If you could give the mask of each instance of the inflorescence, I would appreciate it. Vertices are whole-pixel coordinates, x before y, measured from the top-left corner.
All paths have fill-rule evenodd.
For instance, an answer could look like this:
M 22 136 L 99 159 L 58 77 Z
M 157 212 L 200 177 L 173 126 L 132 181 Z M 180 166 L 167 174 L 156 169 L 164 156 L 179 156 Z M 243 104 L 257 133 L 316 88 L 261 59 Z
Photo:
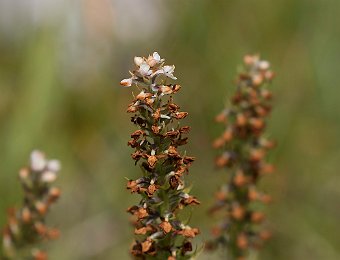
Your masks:
M 47 227 L 45 223 L 47 214 L 51 205 L 60 197 L 60 189 L 51 185 L 55 180 L 60 169 L 60 163 L 56 160 L 47 160 L 42 152 L 38 151 L 32 151 L 30 161 L 30 166 L 20 170 L 19 175 L 24 194 L 24 198 L 22 207 L 18 209 L 11 208 L 8 212 L 8 223 L 3 230 L 2 249 L 2 259 L 26 259 L 43 260 L 47 259 L 47 254 L 44 252 L 35 248 L 35 244 L 47 239 L 55 239 L 60 235 L 57 229 Z
M 134 222 L 136 238 L 130 253 L 137 259 L 166 259 L 170 260 L 181 259 L 190 259 L 194 254 L 191 241 L 200 231 L 196 228 L 192 228 L 182 221 L 178 214 L 180 210 L 189 205 L 196 205 L 200 203 L 194 196 L 189 195 L 188 190 L 185 186 L 183 175 L 187 173 L 190 166 L 195 159 L 182 153 L 177 149 L 188 142 L 188 138 L 184 137 L 191 129 L 187 126 L 180 126 L 179 120 L 186 118 L 189 113 L 180 111 L 180 107 L 174 103 L 173 96 L 181 89 L 180 85 L 165 83 L 169 79 L 176 80 L 173 74 L 175 66 L 164 65 L 164 61 L 156 51 L 147 58 L 135 57 L 134 61 L 136 68 L 131 74 L 131 78 L 122 80 L 121 85 L 128 87 L 133 85 L 137 86 L 140 92 L 128 107 L 127 112 L 134 113 L 131 120 L 139 129 L 131 134 L 131 140 L 127 143 L 135 150 L 131 156 L 135 163 L 140 165 L 143 175 L 135 180 L 128 180 L 127 189 L 134 193 L 140 194 L 141 200 L 139 204 L 131 207 L 126 211 L 134 215 Z
M 236 92 L 231 99 L 231 105 L 216 117 L 216 121 L 225 125 L 225 129 L 221 136 L 214 141 L 213 146 L 221 151 L 215 162 L 218 167 L 228 169 L 228 180 L 216 194 L 216 204 L 211 208 L 211 212 L 223 212 L 223 221 L 212 230 L 216 239 L 206 245 L 215 249 L 220 243 L 227 249 L 230 259 L 244 259 L 248 256 L 250 248 L 257 248 L 262 245 L 263 241 L 269 238 L 270 233 L 261 229 L 260 224 L 264 221 L 263 203 L 267 203 L 271 200 L 269 196 L 258 190 L 258 182 L 260 177 L 273 171 L 273 166 L 267 162 L 265 158 L 268 150 L 274 147 L 274 142 L 263 137 L 266 124 L 265 120 L 271 110 L 271 104 L 272 94 L 267 88 L 274 76 L 269 63 L 260 59 L 258 55 L 250 56 L 244 56 L 244 69 L 239 75 L 236 82 L 237 87 Z

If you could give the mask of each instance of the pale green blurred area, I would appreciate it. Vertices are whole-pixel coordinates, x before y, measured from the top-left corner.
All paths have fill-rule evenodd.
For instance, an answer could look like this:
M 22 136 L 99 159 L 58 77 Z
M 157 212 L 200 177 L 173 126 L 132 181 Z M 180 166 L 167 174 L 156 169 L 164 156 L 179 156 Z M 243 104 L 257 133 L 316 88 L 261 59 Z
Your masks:
M 62 236 L 59 240 L 45 244 L 49 251 L 51 260 L 129 259 L 128 250 L 132 240 L 132 230 L 126 208 L 138 201 L 138 196 L 129 194 L 125 187 L 125 177 L 134 178 L 141 173 L 130 158 L 131 149 L 126 144 L 134 128 L 125 112 L 131 97 L 131 89 L 119 87 L 119 81 L 128 76 L 134 55 L 146 55 L 156 50 L 171 64 L 175 64 L 178 83 L 183 86 L 176 100 L 191 116 L 184 122 L 191 126 L 190 143 L 186 148 L 189 154 L 197 157 L 187 181 L 194 185 L 192 192 L 200 198 L 202 205 L 193 210 L 192 225 L 200 227 L 203 232 L 197 241 L 208 239 L 213 222 L 205 213 L 213 199 L 213 192 L 225 178 L 226 172 L 214 170 L 213 160 L 216 153 L 211 148 L 210 142 L 223 130 L 212 121 L 234 90 L 232 81 L 245 53 L 261 53 L 262 57 L 270 61 L 277 76 L 272 87 L 275 97 L 275 107 L 269 123 L 268 135 L 278 141 L 278 147 L 269 158 L 277 167 L 276 173 L 263 179 L 262 188 L 274 196 L 274 203 L 268 207 L 268 223 L 274 234 L 273 238 L 260 253 L 256 259 L 316 259 L 340 259 L 340 228 L 338 222 L 340 218 L 340 180 L 338 172 L 340 161 L 340 90 L 338 80 L 340 65 L 340 1 L 336 0 L 256 0 L 184 0 L 163 1 L 151 0 L 89 0 L 67 1 L 52 9 L 50 16 L 38 8 L 41 1 L 18 1 L 0 0 L 0 148 L 0 213 L 12 205 L 20 205 L 21 192 L 17 177 L 18 168 L 26 164 L 31 150 L 37 148 L 62 161 L 63 169 L 57 183 L 63 190 L 62 198 L 49 214 L 49 222 L 62 230 Z M 217 255 L 202 254 L 198 259 L 219 259 Z M 0 214 L 0 226 L 5 223 L 5 214 Z M 35 9 L 26 8 L 31 4 L 35 3 Z

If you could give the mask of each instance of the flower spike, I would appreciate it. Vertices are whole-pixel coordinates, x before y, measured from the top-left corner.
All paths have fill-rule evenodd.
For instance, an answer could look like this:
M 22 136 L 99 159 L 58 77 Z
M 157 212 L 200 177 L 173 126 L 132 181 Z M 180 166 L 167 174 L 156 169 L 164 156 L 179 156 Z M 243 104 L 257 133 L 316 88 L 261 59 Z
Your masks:
M 263 241 L 269 238 L 269 231 L 259 231 L 259 226 L 265 219 L 261 203 L 266 203 L 270 202 L 270 197 L 259 190 L 258 185 L 260 177 L 273 171 L 273 166 L 266 162 L 266 155 L 269 149 L 274 148 L 274 142 L 265 138 L 264 133 L 267 118 L 271 111 L 271 105 L 272 93 L 266 88 L 275 76 L 270 69 L 269 62 L 262 60 L 256 55 L 246 55 L 244 59 L 244 69 L 238 76 L 236 83 L 237 87 L 236 92 L 232 98 L 230 107 L 224 109 L 216 118 L 216 122 L 224 124 L 225 129 L 219 138 L 214 141 L 213 147 L 221 151 L 215 162 L 217 167 L 227 168 L 229 173 L 227 181 L 216 194 L 216 201 L 210 212 L 223 211 L 226 216 L 219 225 L 213 229 L 214 240 L 207 243 L 207 248 L 216 248 L 219 244 L 226 248 L 230 259 L 246 259 L 251 248 L 257 248 L 262 245 Z
M 45 156 L 42 152 L 36 150 L 31 153 L 30 160 L 30 166 L 20 170 L 19 177 L 24 193 L 24 198 L 22 207 L 18 209 L 11 208 L 8 212 L 8 223 L 3 230 L 2 245 L 2 250 L 0 250 L 0 259 L 22 259 L 21 256 L 26 259 L 43 260 L 47 259 L 47 254 L 44 252 L 35 248 L 34 245 L 44 240 L 59 238 L 59 231 L 54 228 L 50 228 L 45 225 L 47 214 L 51 205 L 56 202 L 60 195 L 60 189 L 51 185 L 56 179 L 61 166 L 58 160 L 47 160 Z M 26 249 L 27 249 L 31 250 L 31 255 L 25 255 Z
M 188 133 L 190 128 L 186 126 L 180 127 L 179 121 L 186 117 L 189 113 L 181 111 L 179 106 L 173 102 L 173 97 L 180 89 L 180 85 L 167 83 L 168 79 L 175 80 L 174 72 L 175 66 L 164 65 L 164 61 L 156 51 L 147 58 L 141 57 L 134 57 L 135 70 L 131 74 L 131 78 L 122 80 L 121 85 L 128 87 L 136 84 L 141 90 L 128 107 L 127 113 L 135 113 L 130 120 L 139 128 L 131 134 L 131 139 L 128 143 L 134 150 L 131 156 L 135 163 L 140 165 L 143 170 L 143 175 L 135 180 L 128 180 L 127 189 L 132 193 L 138 193 L 141 197 L 140 203 L 131 207 L 127 211 L 134 216 L 135 235 L 136 239 L 131 249 L 131 254 L 137 259 L 166 259 L 170 260 L 189 259 L 193 256 L 191 240 L 199 233 L 198 229 L 184 224 L 178 214 L 184 207 L 201 204 L 196 198 L 185 191 L 184 173 L 188 173 L 189 168 L 194 158 L 182 154 L 179 147 L 186 144 L 188 138 L 183 136 Z

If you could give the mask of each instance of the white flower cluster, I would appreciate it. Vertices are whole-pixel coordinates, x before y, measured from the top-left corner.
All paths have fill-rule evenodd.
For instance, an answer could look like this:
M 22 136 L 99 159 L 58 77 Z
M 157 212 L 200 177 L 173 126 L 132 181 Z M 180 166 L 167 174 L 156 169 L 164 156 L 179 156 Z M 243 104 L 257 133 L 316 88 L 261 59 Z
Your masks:
M 270 67 L 270 63 L 268 61 L 264 60 L 260 60 L 260 56 L 258 55 L 247 55 L 244 57 L 244 61 L 246 65 L 250 65 L 255 67 L 256 68 L 260 70 L 268 70 Z
M 164 61 L 157 52 L 155 52 L 147 58 L 143 57 L 134 57 L 134 62 L 137 68 L 132 72 L 130 72 L 132 78 L 124 79 L 119 83 L 125 87 L 129 87 L 134 84 L 138 85 L 140 83 L 144 83 L 149 82 L 154 83 L 155 78 L 159 75 L 163 75 L 174 80 L 178 79 L 173 75 L 175 69 L 175 65 L 164 65 Z
M 33 150 L 30 156 L 30 167 L 33 172 L 41 172 L 41 181 L 45 183 L 49 183 L 54 182 L 57 177 L 57 174 L 61 167 L 60 164 L 61 163 L 57 160 L 47 160 L 45 154 L 40 151 L 36 150 Z
M 244 62 L 246 66 L 249 66 L 253 84 L 257 86 L 261 84 L 265 81 L 270 81 L 274 78 L 274 74 L 270 69 L 270 64 L 269 62 L 265 60 L 261 60 L 259 55 L 246 55 L 244 58 Z

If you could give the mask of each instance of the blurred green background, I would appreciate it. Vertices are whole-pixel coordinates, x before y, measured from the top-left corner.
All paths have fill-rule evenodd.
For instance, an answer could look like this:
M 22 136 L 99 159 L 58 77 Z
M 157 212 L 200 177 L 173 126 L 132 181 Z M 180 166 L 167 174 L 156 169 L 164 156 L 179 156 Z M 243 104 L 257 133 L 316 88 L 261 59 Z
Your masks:
M 126 144 L 134 127 L 125 111 L 132 97 L 131 90 L 119 87 L 119 81 L 127 77 L 135 55 L 147 55 L 157 50 L 168 64 L 175 64 L 178 82 L 183 87 L 177 99 L 182 108 L 191 114 L 185 122 L 191 126 L 190 144 L 186 148 L 189 154 L 197 157 L 187 181 L 194 185 L 193 193 L 201 199 L 202 205 L 193 210 L 192 225 L 200 226 L 202 233 L 198 241 L 208 239 L 213 221 L 206 216 L 206 211 L 213 199 L 212 193 L 224 179 L 225 171 L 215 171 L 213 161 L 215 154 L 210 144 L 222 129 L 212 121 L 234 90 L 232 81 L 245 53 L 259 53 L 270 62 L 277 76 L 272 87 L 275 97 L 275 108 L 269 123 L 268 134 L 280 143 L 269 159 L 278 167 L 276 173 L 262 180 L 263 189 L 274 196 L 274 203 L 268 207 L 268 222 L 275 236 L 259 254 L 257 259 L 327 259 L 340 259 L 340 228 L 338 222 L 340 218 L 340 180 L 336 170 L 340 163 L 340 92 L 338 80 L 340 64 L 340 0 L 216 0 L 174 0 L 168 1 L 146 0 L 0 0 L 0 212 L 4 213 L 8 207 L 20 204 L 22 194 L 17 179 L 18 168 L 26 164 L 31 150 L 37 148 L 62 161 L 63 167 L 58 182 L 63 191 L 62 198 L 49 215 L 49 221 L 61 229 L 62 237 L 57 241 L 46 244 L 52 260 L 129 259 L 128 250 L 132 240 L 132 230 L 126 208 L 139 200 L 138 196 L 128 194 L 124 177 L 135 178 L 140 172 L 129 156 L 132 151 Z M 203 255 L 198 259 L 218 259 L 218 255 Z M 5 224 L 5 215 L 0 213 L 0 225 Z

